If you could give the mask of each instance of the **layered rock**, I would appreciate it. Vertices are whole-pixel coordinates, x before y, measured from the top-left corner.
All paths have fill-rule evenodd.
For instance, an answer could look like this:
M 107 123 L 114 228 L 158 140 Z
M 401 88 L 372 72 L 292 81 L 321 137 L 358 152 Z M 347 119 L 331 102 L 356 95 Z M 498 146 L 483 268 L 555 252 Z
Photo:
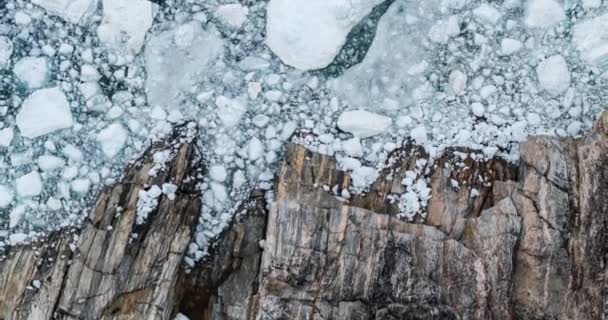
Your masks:
M 184 179 L 198 170 L 193 144 L 187 141 L 175 147 L 177 156 L 166 173 L 150 178 L 147 164 L 151 150 L 144 157 L 143 163 L 129 168 L 123 182 L 103 192 L 76 244 L 66 235 L 56 234 L 37 247 L 14 247 L 9 257 L 0 264 L 0 315 L 6 319 L 111 319 L 171 319 L 180 313 L 192 319 L 601 319 L 606 317 L 608 289 L 607 252 L 608 208 L 608 112 L 601 117 L 595 129 L 582 139 L 561 140 L 549 137 L 533 137 L 521 145 L 521 161 L 517 168 L 499 160 L 477 161 L 465 156 L 466 150 L 449 150 L 426 175 L 433 190 L 426 217 L 407 222 L 398 219 L 394 196 L 404 192 L 401 180 L 425 154 L 421 149 L 407 144 L 392 156 L 387 167 L 367 193 L 346 199 L 335 196 L 335 190 L 347 189 L 352 183 L 348 173 L 340 170 L 335 159 L 290 144 L 277 177 L 273 198 L 255 191 L 230 226 L 217 240 L 208 258 L 191 270 L 179 266 L 190 239 L 201 203 L 193 187 L 196 179 Z M 139 227 L 134 221 L 135 194 L 145 186 L 171 181 L 181 187 L 173 203 L 163 197 L 145 225 Z M 125 209 L 116 215 L 117 205 Z

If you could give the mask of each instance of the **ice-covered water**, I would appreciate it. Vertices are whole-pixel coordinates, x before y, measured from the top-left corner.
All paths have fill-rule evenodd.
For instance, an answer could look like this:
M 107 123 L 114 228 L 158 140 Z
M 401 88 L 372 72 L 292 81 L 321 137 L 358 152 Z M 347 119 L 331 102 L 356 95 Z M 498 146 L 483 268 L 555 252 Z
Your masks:
M 499 156 L 516 161 L 517 143 L 530 134 L 577 136 L 590 128 L 608 93 L 608 4 L 598 0 L 515 0 L 493 1 L 467 0 L 350 0 L 278 0 L 262 1 L 174 0 L 150 2 L 146 0 L 6 0 L 0 6 L 0 242 L 5 245 L 41 235 L 61 227 L 79 227 L 101 186 L 115 182 L 127 162 L 141 153 L 152 139 L 163 136 L 176 124 L 191 119 L 199 125 L 201 148 L 210 172 L 200 187 L 204 205 L 195 241 L 190 247 L 190 263 L 204 256 L 210 240 L 230 222 L 236 206 L 255 185 L 269 189 L 284 146 L 296 130 L 311 134 L 296 139 L 313 150 L 337 156 L 341 167 L 353 174 L 353 193 L 366 188 L 389 153 L 410 137 L 435 157 L 450 145 L 474 148 L 486 157 Z M 399 198 L 405 220 L 424 213 L 427 196 L 424 163 L 403 182 L 408 191 Z M 171 186 L 154 186 L 142 193 L 142 207 L 149 211 L 155 197 Z M 159 164 L 170 155 L 158 154 Z

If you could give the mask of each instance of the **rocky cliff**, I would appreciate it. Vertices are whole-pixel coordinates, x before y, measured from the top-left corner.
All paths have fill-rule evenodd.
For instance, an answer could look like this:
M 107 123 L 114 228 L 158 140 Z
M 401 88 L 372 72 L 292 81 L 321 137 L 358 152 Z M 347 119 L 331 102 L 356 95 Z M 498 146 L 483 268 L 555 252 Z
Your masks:
M 449 150 L 429 171 L 432 193 L 425 218 L 408 223 L 397 218 L 398 208 L 393 196 L 404 192 L 401 179 L 425 153 L 413 146 L 406 146 L 394 154 L 389 165 L 368 193 L 341 199 L 332 192 L 348 188 L 351 180 L 347 172 L 340 171 L 334 158 L 310 152 L 298 145 L 289 145 L 275 183 L 275 194 L 270 204 L 259 190 L 254 192 L 230 227 L 217 241 L 208 259 L 189 270 L 181 262 L 191 240 L 201 202 L 194 187 L 203 169 L 193 142 L 178 129 L 171 139 L 153 146 L 142 159 L 127 169 L 122 182 L 103 191 L 79 236 L 59 233 L 31 246 L 13 248 L 0 264 L 0 319 L 172 319 L 179 313 L 191 319 L 608 319 L 608 111 L 599 120 L 594 130 L 581 139 L 567 140 L 548 137 L 533 137 L 521 145 L 521 160 L 517 168 L 499 160 L 478 161 L 462 156 L 467 150 Z M 163 195 L 144 224 L 135 223 L 138 191 L 170 181 L 179 187 L 174 199 Z M 150 176 L 154 151 L 165 148 L 173 149 L 176 156 L 162 173 Z

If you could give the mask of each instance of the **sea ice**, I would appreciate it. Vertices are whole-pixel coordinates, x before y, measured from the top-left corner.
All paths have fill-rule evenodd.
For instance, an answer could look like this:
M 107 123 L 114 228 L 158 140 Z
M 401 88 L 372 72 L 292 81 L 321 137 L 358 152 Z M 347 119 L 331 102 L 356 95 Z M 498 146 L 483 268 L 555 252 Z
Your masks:
M 554 55 L 542 61 L 537 68 L 537 75 L 542 88 L 552 96 L 557 96 L 563 93 L 569 88 L 571 81 L 571 77 L 567 62 L 562 55 Z
M 150 1 L 144 0 L 103 0 L 103 18 L 101 23 L 97 29 L 97 33 L 101 42 L 117 57 L 116 64 L 122 64 L 130 62 L 131 58 L 135 55 L 140 52 L 144 44 L 146 34 L 152 25 L 156 9 L 156 5 Z
M 556 25 L 566 18 L 565 12 L 560 3 L 554 0 L 529 0 L 526 12 L 525 21 L 526 25 L 533 28 L 547 28 Z
M 338 127 L 343 131 L 348 132 L 361 139 L 368 138 L 383 133 L 391 126 L 392 122 L 390 118 L 363 110 L 356 110 L 342 113 L 338 119 Z
M 0 209 L 5 208 L 6 208 L 10 205 L 13 200 L 14 196 L 13 192 L 9 187 L 4 185 L 0 185 Z
M 16 190 L 18 195 L 23 198 L 30 197 L 38 196 L 42 191 L 43 186 L 40 174 L 36 171 L 33 171 L 16 179 Z
M 308 70 L 321 69 L 329 65 L 337 55 L 344 44 L 349 33 L 354 26 L 384 0 L 271 0 L 267 9 L 267 35 L 266 42 L 272 51 L 286 64 L 301 70 Z
M 64 93 L 58 88 L 49 88 L 47 89 L 40 89 L 31 94 L 23 103 L 16 117 L 16 121 L 22 136 L 29 138 L 34 138 L 48 134 L 61 129 L 69 128 L 73 126 L 73 120 L 69 104 Z
M 12 42 L 9 38 L 4 36 L 0 36 L 0 70 L 7 67 L 10 63 L 10 59 L 13 51 L 13 46 Z
M 239 29 L 247 20 L 247 16 L 249 12 L 248 8 L 242 5 L 237 3 L 227 4 L 219 6 L 215 12 L 215 16 L 224 24 L 232 28 Z
M 121 124 L 117 123 L 113 123 L 99 132 L 96 137 L 97 141 L 101 144 L 101 148 L 104 154 L 108 158 L 112 158 L 116 156 L 124 147 L 129 135 L 128 130 L 124 128 Z
M 57 16 L 69 22 L 76 24 L 81 22 L 90 16 L 95 10 L 97 6 L 97 0 L 32 0 L 33 3 L 42 7 L 51 15 Z
M 576 24 L 573 29 L 573 41 L 576 45 L 580 53 L 581 58 L 590 64 L 605 67 L 608 63 L 608 13 L 589 20 L 585 20 Z
M 47 58 L 43 57 L 25 57 L 20 60 L 14 65 L 13 72 L 17 78 L 27 84 L 30 89 L 36 89 L 40 88 L 44 86 L 48 80 L 49 74 L 49 70 Z

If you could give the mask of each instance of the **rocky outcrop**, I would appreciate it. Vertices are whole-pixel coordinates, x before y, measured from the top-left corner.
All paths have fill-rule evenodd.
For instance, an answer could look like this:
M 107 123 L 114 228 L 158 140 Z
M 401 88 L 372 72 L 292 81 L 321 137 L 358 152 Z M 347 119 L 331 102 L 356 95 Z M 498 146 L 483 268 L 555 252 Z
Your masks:
M 56 234 L 35 249 L 30 247 L 13 248 L 10 256 L 0 264 L 0 314 L 7 319 L 48 319 L 53 318 L 95 319 L 110 318 L 143 319 L 172 319 L 178 312 L 192 319 L 603 319 L 607 317 L 608 282 L 608 112 L 601 117 L 595 129 L 583 138 L 568 140 L 534 136 L 521 145 L 521 160 L 517 168 L 499 160 L 475 161 L 466 150 L 450 150 L 425 173 L 433 193 L 425 216 L 408 222 L 399 219 L 395 196 L 403 192 L 402 179 L 425 155 L 421 149 L 407 144 L 392 156 L 387 167 L 366 194 L 338 197 L 352 182 L 347 172 L 340 171 L 334 159 L 292 144 L 288 147 L 271 197 L 256 190 L 229 227 L 217 240 L 208 258 L 191 270 L 179 265 L 190 239 L 200 203 L 192 186 L 196 179 L 183 179 L 199 167 L 192 156 L 196 152 L 190 142 L 181 143 L 175 159 L 165 174 L 148 178 L 145 163 L 128 169 L 123 182 L 103 192 L 76 244 L 66 235 Z M 164 198 L 143 227 L 133 223 L 134 191 L 165 181 L 173 181 L 181 187 L 174 202 Z M 41 280 L 42 286 L 35 286 L 33 280 Z M 124 207 L 118 216 L 114 208 Z
M 104 189 L 79 235 L 56 233 L 46 240 L 29 246 L 12 248 L 5 260 L 0 263 L 0 319 L 170 319 L 176 299 L 176 285 L 185 251 L 192 238 L 193 229 L 198 217 L 201 203 L 196 188 L 196 174 L 200 169 L 198 153 L 192 141 L 192 129 L 185 125 L 177 129 L 174 135 L 165 141 L 154 144 L 139 161 L 131 165 L 126 171 L 121 183 Z M 136 224 L 138 193 L 154 185 L 160 186 L 164 183 L 171 183 L 179 187 L 173 196 L 162 195 L 144 224 Z M 155 161 L 155 153 L 165 151 L 172 155 L 172 160 L 164 165 Z

